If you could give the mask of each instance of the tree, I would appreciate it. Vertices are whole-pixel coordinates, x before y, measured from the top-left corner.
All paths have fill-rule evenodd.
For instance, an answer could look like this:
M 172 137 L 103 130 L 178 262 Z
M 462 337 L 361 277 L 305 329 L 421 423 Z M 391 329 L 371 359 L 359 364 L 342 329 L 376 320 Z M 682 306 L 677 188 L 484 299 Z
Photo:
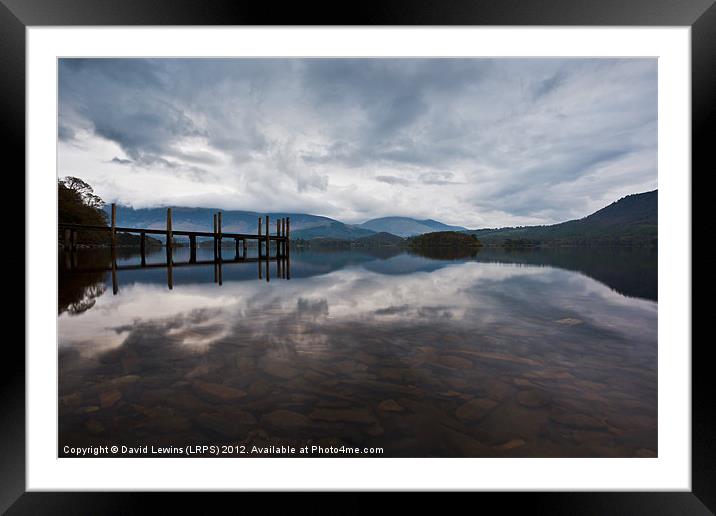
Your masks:
M 72 176 L 68 176 L 58 181 L 70 190 L 76 192 L 83 204 L 91 208 L 100 209 L 104 206 L 104 201 L 94 193 L 93 189 L 90 185 L 79 178 Z
M 58 180 L 58 222 L 64 223 L 100 226 L 107 226 L 106 213 L 101 209 L 104 203 L 100 197 L 94 194 L 92 187 L 77 177 L 68 177 Z M 96 244 L 105 243 L 108 239 L 108 235 L 93 231 L 79 230 L 78 235 L 78 242 Z

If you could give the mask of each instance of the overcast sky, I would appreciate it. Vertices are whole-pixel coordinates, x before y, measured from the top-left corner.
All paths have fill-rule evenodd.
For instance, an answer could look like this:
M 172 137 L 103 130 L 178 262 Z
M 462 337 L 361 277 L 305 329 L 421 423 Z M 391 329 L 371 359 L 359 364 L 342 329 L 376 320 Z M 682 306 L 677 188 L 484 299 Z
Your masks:
M 582 217 L 625 195 L 657 188 L 657 60 L 649 59 L 61 59 L 59 67 L 59 176 L 74 175 L 86 180 L 104 200 L 138 207 L 193 206 L 262 211 L 291 211 L 323 215 L 354 223 L 389 215 L 431 218 L 472 228 L 551 223 Z

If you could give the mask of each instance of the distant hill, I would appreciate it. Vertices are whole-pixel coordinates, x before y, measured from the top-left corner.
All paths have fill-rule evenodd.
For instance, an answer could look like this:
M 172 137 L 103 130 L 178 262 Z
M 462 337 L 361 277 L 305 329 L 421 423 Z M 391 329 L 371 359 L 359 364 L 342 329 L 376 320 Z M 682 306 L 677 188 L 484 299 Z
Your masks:
M 403 237 L 413 236 L 415 235 L 438 231 L 463 231 L 467 229 L 459 226 L 452 226 L 430 219 L 422 220 L 418 220 L 406 217 L 385 217 L 369 220 L 358 226 L 376 232 L 384 232 Z
M 296 239 L 302 239 L 309 240 L 319 238 L 351 240 L 375 234 L 373 231 L 355 226 L 348 225 L 337 221 L 333 221 L 328 224 L 294 231 L 292 225 L 291 238 Z
M 353 242 L 358 246 L 372 247 L 395 246 L 401 245 L 405 242 L 403 238 L 386 232 L 381 232 L 359 238 Z
M 584 218 L 546 226 L 531 226 L 490 229 L 468 230 L 467 234 L 474 234 L 478 239 L 487 244 L 516 245 L 656 245 L 658 236 L 658 190 L 629 195 Z
M 407 239 L 406 245 L 413 248 L 430 247 L 478 247 L 482 245 L 475 235 L 463 232 L 449 231 L 443 231 L 439 232 L 435 232 L 414 236 Z
M 356 238 L 315 237 L 308 239 L 302 238 L 294 239 L 293 242 L 297 247 L 306 248 L 368 248 L 372 249 L 381 248 L 398 248 L 404 244 L 405 239 L 388 233 L 372 233 L 372 234 Z

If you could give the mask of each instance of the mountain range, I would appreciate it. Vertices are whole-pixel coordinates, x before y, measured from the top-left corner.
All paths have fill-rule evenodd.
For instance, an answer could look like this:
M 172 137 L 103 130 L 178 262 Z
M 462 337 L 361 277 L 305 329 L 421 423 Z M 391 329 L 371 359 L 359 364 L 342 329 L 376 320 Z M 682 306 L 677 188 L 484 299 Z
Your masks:
M 402 238 L 439 231 L 457 231 L 475 235 L 484 244 L 546 244 L 563 245 L 636 243 L 641 244 L 654 244 L 657 238 L 658 218 L 658 190 L 649 192 L 629 195 L 586 217 L 552 225 L 494 228 L 470 230 L 460 226 L 452 226 L 430 219 L 421 220 L 405 217 L 386 217 L 369 220 L 361 224 L 348 224 L 326 217 L 300 213 L 270 212 L 270 233 L 276 233 L 275 222 L 277 218 L 290 217 L 292 239 L 312 240 L 321 239 L 368 242 L 372 240 L 397 242 Z M 166 227 L 166 208 L 150 208 L 136 209 L 124 206 L 117 206 L 117 226 L 162 229 Z M 173 229 L 201 231 L 213 231 L 213 215 L 218 209 L 174 207 L 172 211 Z M 227 210 L 222 212 L 222 228 L 224 232 L 256 233 L 258 229 L 258 218 L 267 214 L 250 211 Z M 105 210 L 109 213 L 110 207 L 105 205 Z
M 467 231 L 486 244 L 506 244 L 513 243 L 517 245 L 532 244 L 561 245 L 574 245 L 595 244 L 612 245 L 627 244 L 652 245 L 656 243 L 658 231 L 658 189 L 653 191 L 629 195 L 583 218 L 552 225 L 497 228 L 498 229 L 482 229 Z
M 430 219 L 422 220 L 418 220 L 406 217 L 384 217 L 370 220 L 359 225 L 359 227 L 370 230 L 374 232 L 381 232 L 390 233 L 402 237 L 409 237 L 432 232 L 443 231 L 465 231 L 466 228 L 459 226 L 452 226 Z
M 436 231 L 466 231 L 464 227 L 447 225 L 431 219 L 419 220 L 406 217 L 388 217 L 373 219 L 357 225 L 348 224 L 326 217 L 300 213 L 270 212 L 270 232 L 275 233 L 275 222 L 277 218 L 290 217 L 291 238 L 308 240 L 322 238 L 351 240 L 387 232 L 402 238 Z M 166 227 L 166 208 L 146 208 L 136 209 L 125 206 L 117 206 L 117 225 L 127 227 L 143 227 L 155 229 L 162 229 Z M 197 208 L 173 207 L 172 212 L 173 228 L 191 231 L 213 231 L 213 214 L 220 210 L 209 208 Z M 258 229 L 258 218 L 267 214 L 250 211 L 227 210 L 222 212 L 222 228 L 224 232 L 247 233 L 255 233 Z M 105 205 L 105 210 L 109 215 L 110 207 Z

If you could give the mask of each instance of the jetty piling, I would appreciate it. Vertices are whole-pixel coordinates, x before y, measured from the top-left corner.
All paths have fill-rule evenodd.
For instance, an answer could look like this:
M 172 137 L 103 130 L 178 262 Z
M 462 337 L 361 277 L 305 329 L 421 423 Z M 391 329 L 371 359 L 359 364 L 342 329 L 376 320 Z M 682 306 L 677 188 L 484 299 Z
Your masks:
M 217 256 L 219 260 L 221 260 L 222 254 L 222 237 L 221 239 L 222 231 L 222 212 L 218 212 L 217 217 Z
M 112 202 L 111 207 L 111 245 L 114 246 L 116 245 L 116 204 Z
M 172 227 L 172 209 L 167 207 L 167 218 L 166 241 L 166 245 L 167 263 L 171 265 L 172 259 L 172 242 L 173 238 Z
M 262 254 L 261 249 L 261 244 L 262 224 L 262 219 L 259 215 L 258 220 L 258 227 L 257 238 L 258 252 L 258 256 L 260 259 Z
M 270 231 L 269 222 L 269 215 L 266 215 L 265 218 L 266 224 L 265 231 L 266 253 L 266 257 L 270 256 L 270 244 L 269 229 Z
M 213 239 L 214 259 L 217 259 L 217 214 L 213 214 Z

